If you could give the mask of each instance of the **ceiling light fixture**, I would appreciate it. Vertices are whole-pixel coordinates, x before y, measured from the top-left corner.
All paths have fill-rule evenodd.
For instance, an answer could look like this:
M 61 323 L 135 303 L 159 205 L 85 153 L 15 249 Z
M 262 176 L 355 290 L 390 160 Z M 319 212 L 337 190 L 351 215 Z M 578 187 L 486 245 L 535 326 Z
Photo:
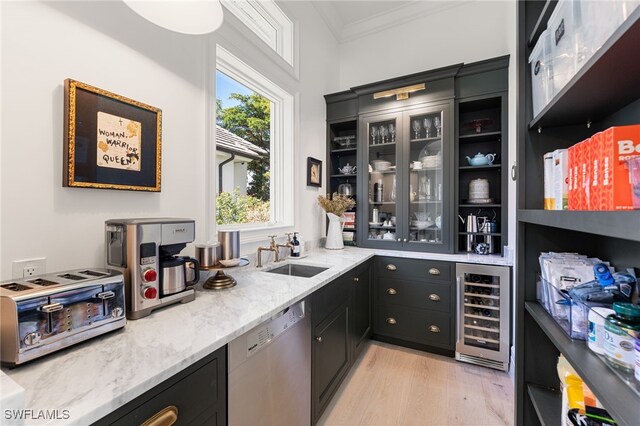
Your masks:
M 194 35 L 200 35 L 210 33 L 214 31 L 220 27 L 223 21 L 223 12 L 220 0 L 123 0 L 124 3 L 139 15 L 149 21 L 163 28 L 180 33 Z
M 393 96 L 394 95 L 396 96 L 396 100 L 404 100 L 409 98 L 409 93 L 415 92 L 421 90 L 425 90 L 426 88 L 425 82 L 420 84 L 417 84 L 384 91 L 374 93 L 372 98 L 376 99 Z

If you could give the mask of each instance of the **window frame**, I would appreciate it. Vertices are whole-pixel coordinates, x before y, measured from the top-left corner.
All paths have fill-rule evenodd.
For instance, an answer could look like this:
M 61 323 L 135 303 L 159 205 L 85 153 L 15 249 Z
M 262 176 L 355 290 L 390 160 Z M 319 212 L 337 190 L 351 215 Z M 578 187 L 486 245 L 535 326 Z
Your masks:
M 240 21 L 290 65 L 294 66 L 295 62 L 294 51 L 295 25 L 278 5 L 272 0 L 221 0 L 222 5 L 230 12 L 236 16 Z M 273 31 L 273 35 L 269 34 Z
M 213 172 L 213 188 L 206 194 L 210 199 L 208 203 L 213 209 L 210 220 L 213 225 L 213 234 L 219 230 L 241 230 L 243 234 L 243 242 L 254 242 L 263 240 L 276 231 L 293 229 L 294 223 L 294 208 L 295 204 L 294 183 L 294 125 L 295 121 L 294 96 L 238 58 L 220 45 L 216 43 L 216 59 L 212 77 L 213 96 L 210 96 L 213 114 L 209 115 L 208 120 L 213 120 L 215 129 L 216 105 L 215 74 L 218 70 L 271 101 L 270 162 L 270 210 L 271 220 L 267 223 L 258 223 L 218 225 L 216 221 L 216 208 L 215 204 L 218 185 L 217 173 Z M 214 170 L 216 162 L 215 130 L 213 136 L 213 153 L 209 157 L 209 170 Z

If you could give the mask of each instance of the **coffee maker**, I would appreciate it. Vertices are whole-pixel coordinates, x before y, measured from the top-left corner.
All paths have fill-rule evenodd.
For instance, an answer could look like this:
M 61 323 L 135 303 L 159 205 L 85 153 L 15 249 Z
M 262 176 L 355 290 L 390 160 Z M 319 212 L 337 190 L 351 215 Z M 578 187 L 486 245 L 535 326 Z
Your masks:
M 161 218 L 159 219 L 113 219 L 105 222 L 106 265 L 123 273 L 126 287 L 126 310 L 128 319 L 138 319 L 148 315 L 154 310 L 175 303 L 186 303 L 195 299 L 195 291 L 193 287 L 199 280 L 199 264 L 197 259 L 177 256 L 187 245 L 195 240 L 195 221 L 190 219 Z

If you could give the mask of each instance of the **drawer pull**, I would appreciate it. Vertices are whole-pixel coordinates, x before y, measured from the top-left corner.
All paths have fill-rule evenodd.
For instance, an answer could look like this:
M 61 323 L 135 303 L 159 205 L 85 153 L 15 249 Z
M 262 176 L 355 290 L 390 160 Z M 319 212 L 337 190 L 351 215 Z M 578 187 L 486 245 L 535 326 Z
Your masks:
M 353 280 L 355 282 L 359 282 L 359 278 L 358 277 L 354 277 Z
M 440 275 L 441 273 L 439 269 L 437 268 L 430 268 L 428 271 L 429 274 L 432 275 Z
M 322 341 L 322 337 L 320 336 L 318 336 L 314 339 L 319 343 L 323 342 Z
M 386 323 L 393 325 L 397 324 L 397 321 L 393 318 L 391 317 L 386 319 Z
M 397 269 L 397 267 L 393 264 L 388 264 L 386 267 L 387 270 L 392 271 L 396 271 Z
M 141 426 L 170 426 L 177 422 L 178 418 L 178 410 L 176 406 L 168 406 L 157 413 L 145 421 Z
M 396 295 L 397 293 L 397 291 L 393 288 L 388 288 L 386 291 L 387 294 L 390 295 Z
M 440 333 L 440 331 L 441 331 L 439 327 L 434 325 L 432 325 L 428 328 L 430 332 L 435 333 Z
M 41 310 L 46 313 L 51 313 L 62 310 L 63 309 L 63 305 L 59 303 L 53 303 L 55 304 L 51 304 L 43 306 L 42 306 Z
M 433 301 L 440 301 L 441 299 L 439 295 L 435 294 L 430 294 L 429 297 L 430 300 Z

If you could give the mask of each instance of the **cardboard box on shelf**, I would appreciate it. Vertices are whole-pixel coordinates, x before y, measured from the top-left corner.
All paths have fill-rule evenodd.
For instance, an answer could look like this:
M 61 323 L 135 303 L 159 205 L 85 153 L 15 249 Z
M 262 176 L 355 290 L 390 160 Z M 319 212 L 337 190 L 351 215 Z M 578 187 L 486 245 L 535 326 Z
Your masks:
M 544 210 L 555 210 L 555 200 L 553 190 L 553 152 L 549 152 L 544 155 L 543 159 L 544 163 Z
M 602 158 L 601 189 L 601 199 L 598 207 L 602 210 L 630 210 L 634 209 L 632 194 L 632 187 L 629 176 L 628 159 L 640 157 L 640 125 L 632 125 L 628 126 L 614 126 L 602 132 L 602 149 L 600 154 Z

